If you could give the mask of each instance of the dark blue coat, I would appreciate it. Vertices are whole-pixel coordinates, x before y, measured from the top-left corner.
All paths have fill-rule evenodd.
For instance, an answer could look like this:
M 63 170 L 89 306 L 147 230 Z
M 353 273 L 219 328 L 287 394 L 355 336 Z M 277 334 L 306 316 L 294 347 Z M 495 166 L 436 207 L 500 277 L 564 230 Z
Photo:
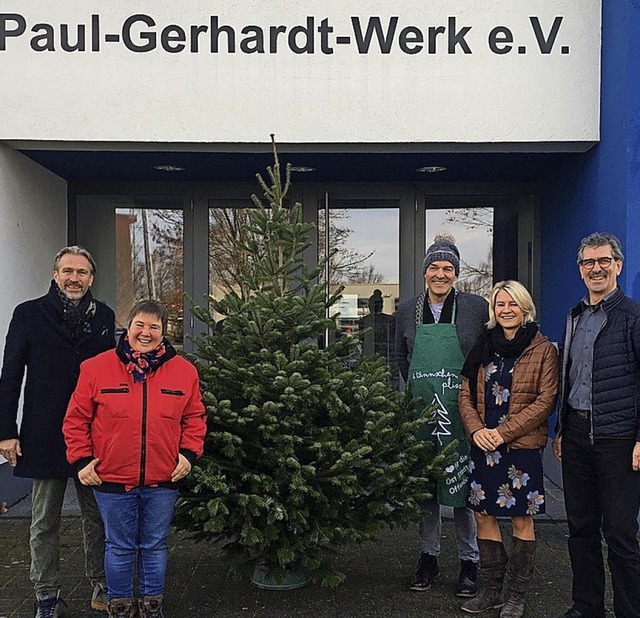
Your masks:
M 6 339 L 0 386 L 0 440 L 19 437 L 22 453 L 14 470 L 16 476 L 32 478 L 67 478 L 75 473 L 66 460 L 66 451 L 62 431 L 62 425 L 67 406 L 77 381 L 81 362 L 115 346 L 114 332 L 115 318 L 113 311 L 103 303 L 96 301 L 96 312 L 90 320 L 91 333 L 80 335 L 75 341 L 71 333 L 62 323 L 59 312 L 51 293 L 43 297 L 25 302 L 15 308 Z M 25 368 L 26 380 L 24 387 L 23 414 L 19 434 L 17 424 L 17 413 Z

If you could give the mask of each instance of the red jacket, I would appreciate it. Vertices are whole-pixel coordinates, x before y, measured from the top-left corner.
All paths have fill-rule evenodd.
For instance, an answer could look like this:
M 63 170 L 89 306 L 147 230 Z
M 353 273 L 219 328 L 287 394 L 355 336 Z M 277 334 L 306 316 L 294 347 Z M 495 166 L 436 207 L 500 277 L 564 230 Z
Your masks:
M 206 430 L 205 411 L 199 387 L 199 380 L 196 368 L 183 358 L 174 355 L 149 373 L 145 382 L 136 383 L 115 350 L 110 350 L 82 363 L 78 383 L 69 403 L 63 425 L 68 461 L 72 464 L 99 457 L 96 471 L 104 483 L 123 485 L 128 489 L 137 486 L 151 486 L 169 482 L 181 451 L 191 462 L 202 454 Z

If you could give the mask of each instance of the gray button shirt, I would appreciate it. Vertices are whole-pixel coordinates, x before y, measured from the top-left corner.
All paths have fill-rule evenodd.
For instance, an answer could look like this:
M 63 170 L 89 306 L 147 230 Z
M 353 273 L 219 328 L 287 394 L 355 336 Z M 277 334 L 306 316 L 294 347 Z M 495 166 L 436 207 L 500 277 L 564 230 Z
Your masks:
M 596 338 L 606 321 L 606 315 L 601 302 L 594 306 L 589 305 L 586 298 L 582 300 L 582 311 L 578 320 L 577 326 L 572 338 L 570 350 L 569 386 L 570 390 L 568 400 L 569 407 L 582 410 L 592 410 L 592 378 L 594 345 Z

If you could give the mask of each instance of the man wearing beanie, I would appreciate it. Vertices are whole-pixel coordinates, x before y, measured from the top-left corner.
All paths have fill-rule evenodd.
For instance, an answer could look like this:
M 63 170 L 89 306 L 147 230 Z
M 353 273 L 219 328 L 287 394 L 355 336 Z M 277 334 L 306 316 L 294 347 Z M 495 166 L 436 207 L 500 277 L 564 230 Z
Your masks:
M 461 597 L 474 597 L 477 593 L 477 567 L 479 559 L 475 522 L 472 512 L 466 508 L 468 465 L 468 445 L 458 410 L 458 392 L 462 381 L 461 370 L 466 356 L 480 335 L 488 318 L 488 303 L 483 297 L 454 290 L 453 286 L 460 273 L 460 255 L 454 238 L 447 234 L 439 234 L 427 251 L 422 267 L 427 289 L 417 296 L 400 304 L 396 314 L 396 345 L 398 365 L 402 376 L 414 395 L 422 398 L 425 406 L 435 404 L 434 421 L 423 425 L 419 438 L 434 440 L 439 449 L 453 440 L 458 440 L 457 457 L 454 463 L 446 468 L 444 477 L 438 484 L 433 501 L 425 504 L 419 530 L 420 557 L 417 570 L 410 587 L 413 591 L 427 591 L 440 573 L 437 558 L 440 552 L 441 524 L 440 505 L 453 507 L 456 540 L 461 567 L 455 593 Z

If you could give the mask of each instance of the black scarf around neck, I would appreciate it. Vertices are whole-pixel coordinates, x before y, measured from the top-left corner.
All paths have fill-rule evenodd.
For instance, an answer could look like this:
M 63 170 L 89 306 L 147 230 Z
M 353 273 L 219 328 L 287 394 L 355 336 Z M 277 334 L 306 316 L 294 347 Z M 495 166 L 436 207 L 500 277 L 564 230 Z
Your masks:
M 91 334 L 90 320 L 96 314 L 96 305 L 89 288 L 76 306 L 72 300 L 67 297 L 54 280 L 52 280 L 48 296 L 56 307 L 59 315 L 63 323 L 75 339 L 82 334 L 86 335 Z
M 453 323 L 453 311 L 455 302 L 455 290 L 451 289 L 444 301 L 440 318 L 438 323 Z M 435 318 L 431 310 L 429 299 L 428 290 L 425 293 L 423 309 L 422 324 L 435 324 Z
M 477 401 L 477 378 L 480 367 L 485 366 L 492 360 L 496 354 L 504 358 L 518 358 L 531 343 L 538 331 L 538 326 L 534 321 L 520 327 L 513 339 L 507 341 L 502 328 L 498 325 L 491 329 L 485 328 L 483 332 L 469 353 L 462 368 L 462 375 L 469 380 L 469 385 L 474 401 Z

